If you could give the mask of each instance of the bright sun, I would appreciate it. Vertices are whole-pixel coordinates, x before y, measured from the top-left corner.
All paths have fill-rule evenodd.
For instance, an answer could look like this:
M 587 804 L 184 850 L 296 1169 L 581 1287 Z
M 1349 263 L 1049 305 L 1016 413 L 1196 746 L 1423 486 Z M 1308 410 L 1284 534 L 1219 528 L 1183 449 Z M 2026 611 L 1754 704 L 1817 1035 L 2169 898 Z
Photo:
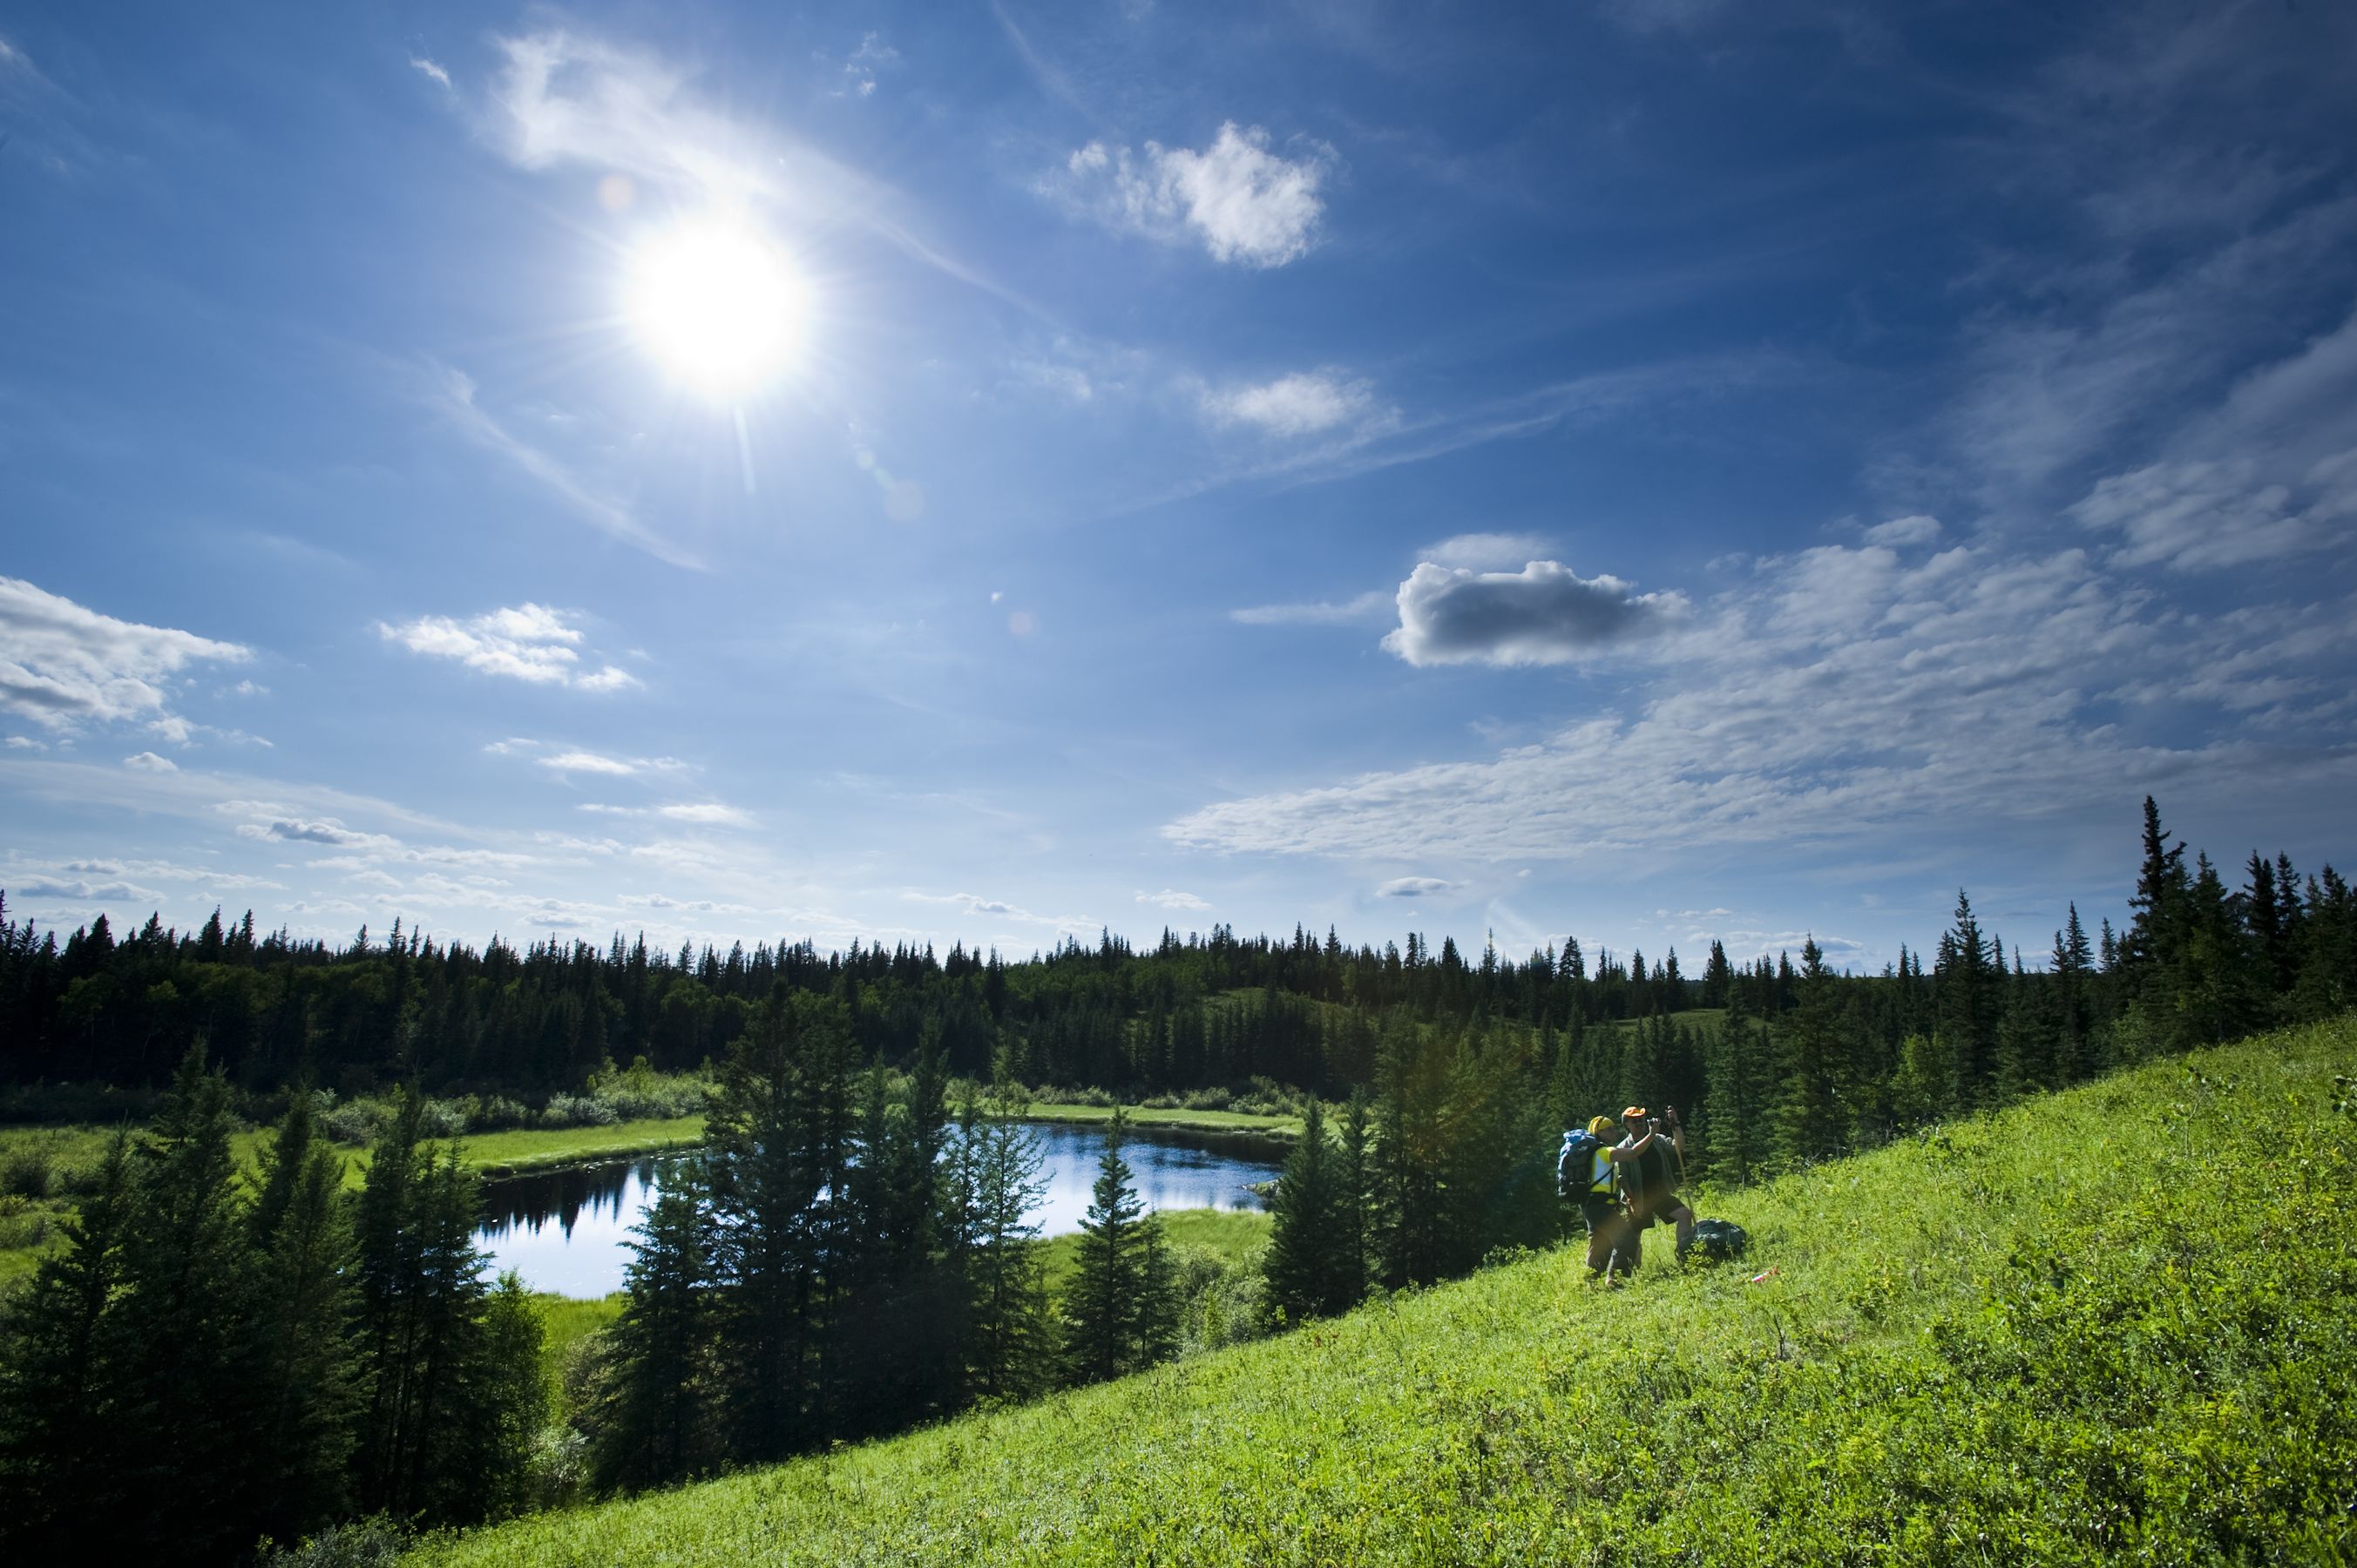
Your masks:
M 800 349 L 809 303 L 808 289 L 784 250 L 744 224 L 726 220 L 705 220 L 682 225 L 651 241 L 634 257 L 630 274 L 627 315 L 647 346 L 680 381 L 708 398 L 743 397 L 791 366 Z

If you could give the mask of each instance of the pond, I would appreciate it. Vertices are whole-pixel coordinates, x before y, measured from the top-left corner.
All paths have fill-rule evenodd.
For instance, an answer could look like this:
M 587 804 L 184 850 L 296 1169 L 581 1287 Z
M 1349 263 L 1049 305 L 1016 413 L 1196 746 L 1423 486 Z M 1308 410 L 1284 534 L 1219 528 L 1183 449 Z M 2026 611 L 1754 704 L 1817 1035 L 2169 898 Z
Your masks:
M 529 1287 L 568 1296 L 597 1297 L 623 1288 L 630 1235 L 661 1189 L 669 1159 L 650 1156 L 486 1182 L 483 1188 L 485 1221 L 475 1236 L 495 1270 L 514 1269 Z M 1122 1152 L 1146 1208 L 1258 1208 L 1261 1201 L 1249 1186 L 1274 1178 L 1282 1165 L 1283 1146 L 1251 1135 L 1189 1133 L 1134 1128 Z M 1029 1217 L 1045 1237 L 1078 1231 L 1088 1207 L 1103 1142 L 1101 1129 L 1084 1124 L 1043 1122 L 1028 1124 L 1041 1142 L 1047 1194 Z

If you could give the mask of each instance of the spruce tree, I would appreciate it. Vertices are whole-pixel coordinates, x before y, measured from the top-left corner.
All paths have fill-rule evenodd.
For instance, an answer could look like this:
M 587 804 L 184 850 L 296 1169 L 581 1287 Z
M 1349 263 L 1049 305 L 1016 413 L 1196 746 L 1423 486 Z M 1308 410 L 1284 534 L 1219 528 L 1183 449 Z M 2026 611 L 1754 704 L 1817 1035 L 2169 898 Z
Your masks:
M 256 1421 L 250 1445 L 267 1534 L 294 1540 L 343 1516 L 350 1500 L 350 1465 L 358 1408 L 350 1215 L 341 1191 L 343 1161 L 317 1133 L 313 1093 L 298 1085 L 263 1161 L 261 1188 L 248 1221 L 260 1267 L 253 1329 L 257 1348 Z
M 1102 1380 L 1137 1370 L 1168 1354 L 1175 1337 L 1176 1317 L 1171 1265 L 1158 1220 L 1146 1213 L 1120 1150 L 1130 1125 L 1118 1107 L 1108 1127 L 1090 1207 L 1083 1220 L 1065 1303 L 1065 1356 L 1068 1376 L 1076 1384 Z
M 126 1130 L 111 1139 L 88 1196 L 63 1225 L 65 1247 L 39 1263 L 28 1290 L 0 1318 L 0 1541 L 15 1562 L 31 1563 L 94 1558 L 135 1504 L 133 1478 L 119 1465 L 122 1425 L 133 1413 L 125 1382 L 120 1318 L 109 1312 L 124 1278 L 124 1250 L 139 1195 L 133 1180 L 130 1136 Z
M 971 1099 L 962 1113 L 955 1176 L 958 1197 L 952 1228 L 957 1272 L 964 1283 L 964 1396 L 987 1405 L 1021 1400 L 1043 1388 L 1049 1377 L 1050 1320 L 1037 1224 L 1027 1218 L 1046 1192 L 1040 1141 L 1019 1119 L 1028 1106 L 1009 1085 L 993 1092 L 987 1121 Z
M 716 1465 L 711 1366 L 709 1236 L 698 1185 L 682 1163 L 633 1232 L 626 1274 L 627 1304 L 610 1333 L 611 1375 L 600 1400 L 591 1471 L 600 1489 L 639 1490 L 694 1476 Z
M 1313 1097 L 1306 1112 L 1301 1137 L 1287 1155 L 1271 1203 L 1272 1230 L 1264 1262 L 1268 1305 L 1287 1323 L 1342 1312 L 1355 1305 L 1346 1251 L 1355 1241 L 1346 1226 L 1345 1197 L 1319 1103 Z

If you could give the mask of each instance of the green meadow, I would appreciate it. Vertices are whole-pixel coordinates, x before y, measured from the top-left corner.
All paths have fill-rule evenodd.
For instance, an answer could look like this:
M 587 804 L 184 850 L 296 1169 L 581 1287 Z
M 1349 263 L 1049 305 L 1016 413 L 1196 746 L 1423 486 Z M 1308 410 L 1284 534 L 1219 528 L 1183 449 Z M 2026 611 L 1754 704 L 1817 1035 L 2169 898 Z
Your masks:
M 1372 1303 L 1346 1317 L 1041 1402 L 690 1487 L 425 1541 L 409 1559 L 420 1568 L 483 1564 L 1412 1563 L 2341 1563 L 2357 1553 L 2357 1233 L 2346 1221 L 2357 1195 L 2357 1024 L 2347 1019 L 2159 1062 L 1701 1204 L 1750 1229 L 1755 1252 L 1745 1263 L 1680 1271 L 1656 1230 L 1641 1274 L 1624 1289 L 1591 1284 L 1575 1246 L 1504 1262 L 1462 1283 Z

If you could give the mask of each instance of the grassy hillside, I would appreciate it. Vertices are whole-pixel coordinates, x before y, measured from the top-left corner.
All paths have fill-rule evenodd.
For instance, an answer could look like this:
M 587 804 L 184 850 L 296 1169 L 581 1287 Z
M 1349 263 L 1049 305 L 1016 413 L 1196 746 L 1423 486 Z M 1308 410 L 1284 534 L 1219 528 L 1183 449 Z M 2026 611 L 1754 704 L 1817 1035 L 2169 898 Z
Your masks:
M 1594 1289 L 1570 1248 L 1113 1386 L 700 1487 L 426 1543 L 418 1565 L 807 1563 L 1710 1563 L 2347 1561 L 2357 1548 L 2357 1227 L 2355 1026 L 2347 1020 L 2163 1063 L 1704 1206 L 1751 1228 L 1758 1254 L 1748 1266 L 1678 1273 L 1656 1231 L 1644 1274 L 1628 1290 Z

